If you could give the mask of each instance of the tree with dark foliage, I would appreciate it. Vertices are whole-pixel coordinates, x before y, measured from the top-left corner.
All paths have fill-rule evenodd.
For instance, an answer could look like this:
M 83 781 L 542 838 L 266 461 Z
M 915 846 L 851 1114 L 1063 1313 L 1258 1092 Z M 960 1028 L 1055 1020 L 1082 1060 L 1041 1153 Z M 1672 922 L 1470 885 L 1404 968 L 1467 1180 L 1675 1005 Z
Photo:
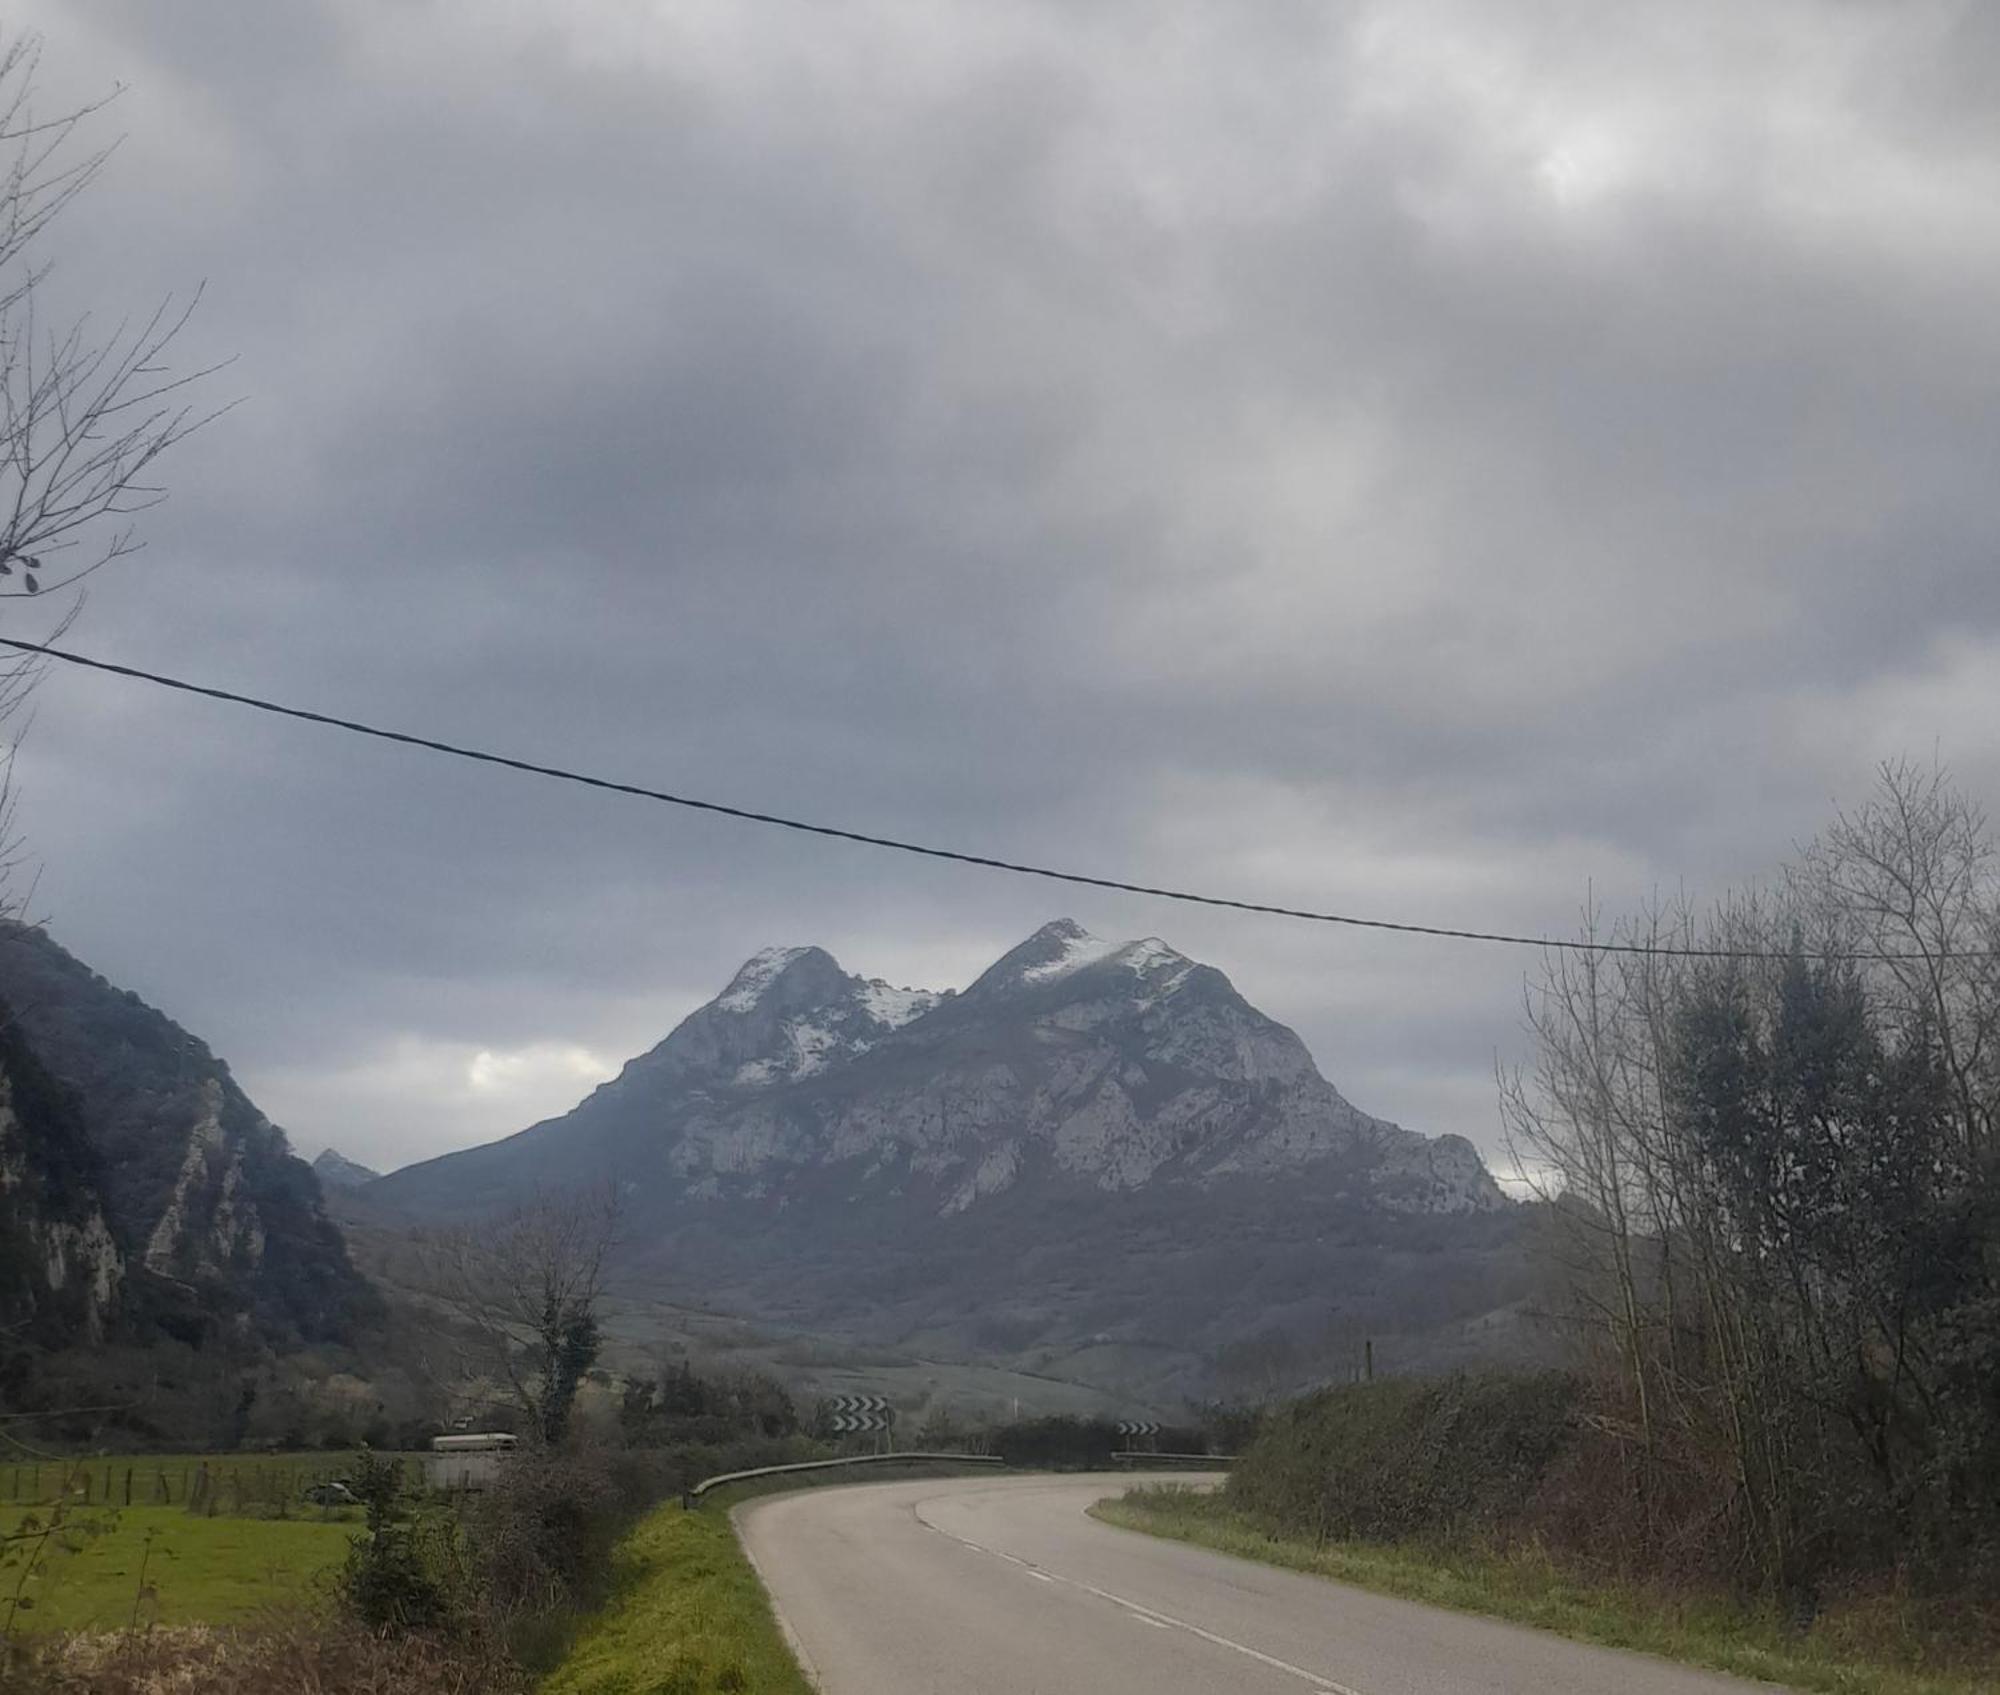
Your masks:
M 490 1222 L 430 1237 L 424 1255 L 431 1291 L 465 1322 L 478 1340 L 477 1357 L 464 1363 L 469 1395 L 483 1382 L 496 1386 L 518 1411 L 528 1433 L 549 1447 L 561 1444 L 568 1433 L 577 1395 L 602 1346 L 599 1309 L 604 1290 L 605 1260 L 616 1238 L 618 1211 L 615 1191 L 608 1188 L 589 1192 L 543 1194 Z

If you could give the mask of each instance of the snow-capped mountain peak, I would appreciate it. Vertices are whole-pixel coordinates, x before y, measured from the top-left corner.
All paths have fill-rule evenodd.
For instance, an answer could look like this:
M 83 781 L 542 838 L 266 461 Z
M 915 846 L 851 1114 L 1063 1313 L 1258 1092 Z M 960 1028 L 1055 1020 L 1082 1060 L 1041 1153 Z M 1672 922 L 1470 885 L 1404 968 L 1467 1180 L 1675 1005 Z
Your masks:
M 1052 945 L 1045 959 L 1023 966 L 1018 979 L 1025 983 L 1045 983 L 1074 973 L 1119 951 L 1120 944 L 1094 936 L 1070 920 L 1060 920 L 1038 932 L 1029 945 L 1046 937 Z
M 758 1005 L 769 988 L 790 965 L 813 950 L 802 947 L 770 947 L 755 953 L 737 972 L 723 993 L 713 1004 L 721 1010 L 736 1013 L 748 1013 Z
M 739 968 L 721 994 L 689 1018 L 662 1046 L 635 1065 L 649 1074 L 661 1068 L 688 1083 L 712 1088 L 757 1089 L 805 1080 L 859 1057 L 881 1040 L 931 1010 L 944 996 L 849 975 L 828 952 L 817 947 L 770 947 L 754 955 Z

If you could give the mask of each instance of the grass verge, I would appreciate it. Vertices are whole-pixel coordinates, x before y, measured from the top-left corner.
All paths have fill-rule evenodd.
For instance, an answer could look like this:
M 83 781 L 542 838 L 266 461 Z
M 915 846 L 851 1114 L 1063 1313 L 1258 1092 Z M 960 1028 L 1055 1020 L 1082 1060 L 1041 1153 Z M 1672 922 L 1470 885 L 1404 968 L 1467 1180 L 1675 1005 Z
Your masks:
M 1714 1594 L 1590 1580 L 1565 1571 L 1534 1551 L 1307 1540 L 1272 1536 L 1249 1521 L 1222 1496 L 1153 1485 L 1101 1503 L 1091 1512 L 1108 1524 L 1171 1538 L 1419 1602 L 1503 1618 L 1593 1643 L 1641 1651 L 1731 1674 L 1833 1695 L 1992 1695 L 2000 1686 L 2000 1665 L 1941 1647 L 1947 1633 L 1924 1627 L 1907 1602 L 1893 1596 L 1859 1597 L 1828 1609 L 1808 1633 L 1789 1632 L 1775 1615 Z
M 625 1695 L 640 1690 L 661 1695 L 707 1695 L 711 1691 L 754 1691 L 758 1695 L 810 1695 L 810 1687 L 782 1635 L 765 1592 L 736 1535 L 731 1516 L 734 1507 L 761 1496 L 822 1488 L 986 1473 L 987 1469 L 916 1462 L 793 1474 L 748 1481 L 712 1492 L 691 1512 L 669 1503 L 645 1518 L 620 1544 L 615 1593 L 606 1608 L 582 1624 L 565 1647 L 560 1663 L 539 1686 L 542 1695 Z
M 81 1516 L 20 1587 L 24 1604 L 15 1621 L 20 1633 L 123 1628 L 134 1620 L 173 1625 L 227 1623 L 248 1618 L 264 1608 L 307 1598 L 326 1572 L 341 1564 L 358 1526 L 310 1517 L 285 1520 L 198 1516 L 170 1507 L 137 1507 Z M 22 1571 L 12 1564 L 0 1568 L 0 1619 L 4 1617 Z M 0 1511 L 0 1535 L 17 1529 L 24 1514 Z
M 757 1695 L 810 1695 L 810 1688 L 783 1639 L 765 1593 L 737 1539 L 727 1512 L 713 1503 L 693 1513 L 671 1503 L 652 1512 L 620 1543 L 615 1593 L 607 1606 L 579 1629 L 560 1663 L 539 1685 L 542 1695 L 707 1695 L 711 1692 L 753 1692 Z

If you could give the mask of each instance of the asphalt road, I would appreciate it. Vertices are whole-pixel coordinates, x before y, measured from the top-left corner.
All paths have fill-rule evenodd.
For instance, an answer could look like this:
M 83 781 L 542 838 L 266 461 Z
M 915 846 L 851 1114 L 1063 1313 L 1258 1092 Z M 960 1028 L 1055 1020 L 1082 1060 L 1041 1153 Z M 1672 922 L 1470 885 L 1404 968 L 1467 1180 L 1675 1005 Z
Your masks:
M 744 1541 L 809 1672 L 825 1695 L 1295 1695 L 1739 1695 L 1772 1687 L 1690 1670 L 1651 1658 L 1569 1642 L 1546 1633 L 1385 1597 L 1102 1524 L 1085 1516 L 1088 1505 L 1131 1484 L 1127 1476 L 962 1479 L 842 1487 L 752 1501 L 736 1511 Z

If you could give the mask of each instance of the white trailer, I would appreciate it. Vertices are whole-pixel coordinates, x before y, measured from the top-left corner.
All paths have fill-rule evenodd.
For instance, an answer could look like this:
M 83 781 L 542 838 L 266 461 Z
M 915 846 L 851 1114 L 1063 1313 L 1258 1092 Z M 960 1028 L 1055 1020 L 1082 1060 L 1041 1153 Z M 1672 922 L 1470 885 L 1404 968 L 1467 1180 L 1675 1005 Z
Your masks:
M 506 1433 L 444 1435 L 432 1439 L 431 1452 L 420 1457 L 425 1484 L 435 1490 L 482 1490 L 494 1481 L 502 1464 L 518 1445 L 516 1436 Z

